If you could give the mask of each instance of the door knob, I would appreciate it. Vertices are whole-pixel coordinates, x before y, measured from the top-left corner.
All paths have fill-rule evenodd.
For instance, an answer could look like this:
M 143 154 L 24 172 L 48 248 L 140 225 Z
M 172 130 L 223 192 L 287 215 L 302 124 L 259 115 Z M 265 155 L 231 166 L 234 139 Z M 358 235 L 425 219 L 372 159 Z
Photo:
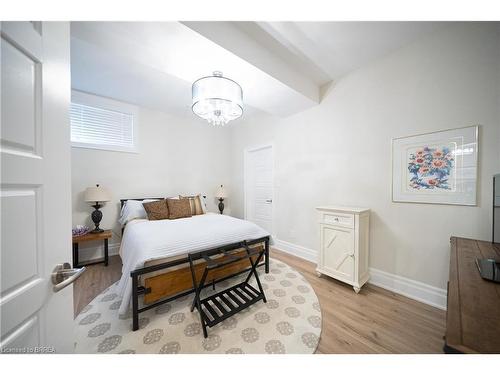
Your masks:
M 272 203 L 272 199 L 266 199 L 266 203 Z
M 63 289 L 72 283 L 81 276 L 81 275 L 86 269 L 85 267 L 79 268 L 75 268 L 73 269 L 69 263 L 64 263 L 62 264 L 58 264 L 54 269 L 51 275 L 51 279 L 54 286 L 53 287 L 54 292 L 57 292 Z

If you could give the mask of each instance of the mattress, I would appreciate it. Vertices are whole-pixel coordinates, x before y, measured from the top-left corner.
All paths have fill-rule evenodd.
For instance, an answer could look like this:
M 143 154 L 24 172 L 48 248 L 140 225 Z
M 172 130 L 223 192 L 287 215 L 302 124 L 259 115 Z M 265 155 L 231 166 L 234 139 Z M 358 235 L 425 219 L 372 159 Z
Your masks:
M 170 261 L 180 257 L 185 257 L 189 252 L 201 251 L 242 241 L 256 239 L 271 235 L 266 231 L 253 223 L 225 215 L 209 213 L 201 215 L 197 215 L 192 217 L 173 220 L 135 220 L 127 224 L 121 240 L 120 254 L 123 263 L 122 276 L 115 290 L 115 292 L 123 299 L 118 313 L 125 314 L 130 307 L 132 288 L 131 271 L 155 263 Z

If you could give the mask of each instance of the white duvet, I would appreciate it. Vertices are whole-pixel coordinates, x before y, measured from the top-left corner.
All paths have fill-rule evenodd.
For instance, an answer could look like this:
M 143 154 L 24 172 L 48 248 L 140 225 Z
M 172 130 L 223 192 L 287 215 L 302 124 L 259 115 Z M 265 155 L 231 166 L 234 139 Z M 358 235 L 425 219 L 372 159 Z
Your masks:
M 128 223 L 122 238 L 120 253 L 123 264 L 121 280 L 114 291 L 123 298 L 119 311 L 120 314 L 125 314 L 130 306 L 132 288 L 131 271 L 144 266 L 145 262 L 156 259 L 184 254 L 191 252 L 204 250 L 245 240 L 257 239 L 270 234 L 255 224 L 247 221 L 224 215 L 210 213 L 187 218 L 172 220 L 160 220 L 156 221 L 140 220 L 135 220 Z

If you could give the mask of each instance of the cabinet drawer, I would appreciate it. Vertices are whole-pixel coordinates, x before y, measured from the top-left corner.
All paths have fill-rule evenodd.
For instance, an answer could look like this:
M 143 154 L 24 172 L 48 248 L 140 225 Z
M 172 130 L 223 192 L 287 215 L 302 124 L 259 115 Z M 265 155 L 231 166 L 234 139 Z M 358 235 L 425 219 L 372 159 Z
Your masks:
M 326 224 L 339 225 L 351 228 L 355 227 L 354 226 L 354 215 L 350 214 L 338 213 L 331 213 L 326 212 L 322 213 L 321 221 Z

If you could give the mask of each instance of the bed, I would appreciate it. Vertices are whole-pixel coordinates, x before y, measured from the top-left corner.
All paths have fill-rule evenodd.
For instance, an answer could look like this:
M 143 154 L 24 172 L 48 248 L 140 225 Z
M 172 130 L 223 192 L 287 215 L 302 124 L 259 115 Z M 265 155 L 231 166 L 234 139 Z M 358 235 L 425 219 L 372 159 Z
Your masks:
M 133 330 L 138 330 L 139 313 L 194 292 L 191 271 L 189 265 L 188 253 L 194 253 L 208 250 L 216 255 L 222 250 L 239 250 L 244 251 L 245 247 L 262 247 L 266 250 L 264 260 L 259 266 L 265 265 L 265 272 L 269 273 L 269 252 L 270 234 L 253 223 L 225 215 L 206 213 L 186 218 L 171 220 L 158 220 L 136 219 L 127 223 L 123 231 L 120 252 L 123 264 L 122 276 L 115 290 L 122 299 L 118 314 L 126 315 L 132 305 Z M 248 262 L 241 261 L 215 271 L 209 275 L 209 286 L 226 279 L 236 273 L 245 272 L 248 268 Z M 201 273 L 203 267 L 202 260 L 194 256 L 195 275 Z M 130 199 L 121 199 L 122 207 Z M 142 306 L 139 307 L 139 299 L 142 295 Z M 133 199 L 141 202 L 147 198 Z

